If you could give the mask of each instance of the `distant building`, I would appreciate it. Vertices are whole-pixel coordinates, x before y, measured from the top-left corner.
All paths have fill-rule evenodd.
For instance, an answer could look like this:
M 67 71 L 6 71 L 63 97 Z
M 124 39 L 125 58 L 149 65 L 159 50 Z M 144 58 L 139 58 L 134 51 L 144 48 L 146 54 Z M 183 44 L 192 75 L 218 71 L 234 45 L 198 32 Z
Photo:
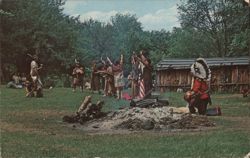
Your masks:
M 250 89 L 250 57 L 240 57 L 238 58 L 205 58 L 211 70 L 212 74 L 210 83 L 211 87 L 211 91 L 239 92 L 243 89 Z M 173 90 L 175 91 L 180 88 L 186 90 L 190 88 L 191 84 L 191 79 L 190 68 L 193 63 L 196 59 L 166 59 L 159 62 L 156 67 L 156 88 L 160 89 L 163 92 L 167 90 Z

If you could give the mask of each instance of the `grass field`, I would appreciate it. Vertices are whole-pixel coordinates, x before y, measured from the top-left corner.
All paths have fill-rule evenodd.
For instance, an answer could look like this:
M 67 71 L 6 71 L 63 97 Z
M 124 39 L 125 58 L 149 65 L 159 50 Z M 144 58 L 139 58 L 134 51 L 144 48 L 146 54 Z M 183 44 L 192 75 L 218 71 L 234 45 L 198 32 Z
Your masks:
M 243 98 L 238 94 L 212 94 L 213 105 L 221 105 L 223 116 L 209 118 L 217 123 L 217 128 L 208 131 L 167 133 L 157 132 L 137 132 L 130 134 L 102 134 L 96 135 L 85 133 L 82 131 L 71 128 L 62 122 L 62 116 L 75 112 L 85 95 L 93 95 L 93 102 L 104 99 L 105 103 L 104 111 L 108 111 L 116 109 L 121 106 L 128 105 L 128 102 L 122 100 L 118 101 L 112 98 L 104 98 L 100 95 L 94 94 L 87 92 L 82 93 L 80 92 L 73 93 L 71 89 L 63 88 L 56 88 L 44 91 L 44 98 L 25 98 L 25 93 L 23 89 L 7 89 L 1 85 L 1 119 L 0 123 L 1 127 L 1 157 L 6 158 L 21 157 L 25 158 L 48 157 L 73 157 L 92 158 L 97 157 L 106 158 L 119 157 L 144 158 L 148 157 L 157 158 L 175 157 L 226 158 L 237 158 L 244 157 L 250 150 L 250 98 Z M 162 96 L 169 98 L 171 106 L 185 106 L 183 99 L 183 94 L 175 93 L 166 93 Z

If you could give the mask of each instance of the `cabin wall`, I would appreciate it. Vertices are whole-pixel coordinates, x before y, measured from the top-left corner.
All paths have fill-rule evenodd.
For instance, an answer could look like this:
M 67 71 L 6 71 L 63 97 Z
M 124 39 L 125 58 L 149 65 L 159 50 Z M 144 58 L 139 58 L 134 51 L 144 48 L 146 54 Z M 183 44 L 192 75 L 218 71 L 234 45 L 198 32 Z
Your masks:
M 233 66 L 228 66 L 210 67 L 212 74 L 210 83 L 211 85 L 211 91 L 217 92 L 238 92 L 245 88 L 250 88 L 250 74 L 249 65 L 239 66 L 231 65 Z M 157 83 L 157 87 L 163 92 L 167 91 L 165 90 L 175 91 L 179 88 L 183 89 L 185 91 L 191 88 L 191 82 L 192 78 L 190 74 L 190 70 L 188 69 L 168 69 L 166 70 L 157 71 L 156 74 L 158 79 Z

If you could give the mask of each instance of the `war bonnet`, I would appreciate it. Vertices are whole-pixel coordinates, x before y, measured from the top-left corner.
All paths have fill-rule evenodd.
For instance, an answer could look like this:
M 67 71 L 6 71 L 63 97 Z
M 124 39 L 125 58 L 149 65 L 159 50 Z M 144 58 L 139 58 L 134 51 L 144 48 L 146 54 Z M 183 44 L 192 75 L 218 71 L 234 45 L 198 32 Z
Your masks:
M 203 58 L 197 58 L 193 64 L 191 66 L 191 72 L 195 77 L 205 80 L 210 81 L 211 77 L 211 72 L 209 67 L 206 62 Z

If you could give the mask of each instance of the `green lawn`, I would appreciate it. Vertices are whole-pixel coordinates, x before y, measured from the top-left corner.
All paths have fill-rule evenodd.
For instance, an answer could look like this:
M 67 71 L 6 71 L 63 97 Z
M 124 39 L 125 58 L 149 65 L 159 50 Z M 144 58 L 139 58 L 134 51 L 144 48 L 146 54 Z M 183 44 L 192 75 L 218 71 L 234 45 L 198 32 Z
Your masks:
M 223 116 L 209 118 L 217 123 L 217 128 L 208 131 L 167 133 L 157 132 L 137 132 L 130 134 L 103 134 L 95 135 L 86 133 L 80 130 L 76 130 L 61 121 L 63 116 L 67 114 L 72 114 L 79 106 L 81 102 L 86 95 L 93 95 L 93 102 L 104 99 L 105 103 L 104 111 L 108 111 L 117 109 L 121 106 L 125 106 L 129 103 L 125 101 L 118 101 L 113 98 L 103 98 L 101 95 L 93 94 L 87 91 L 83 93 L 79 92 L 73 93 L 71 89 L 63 88 L 57 88 L 44 91 L 44 98 L 25 98 L 25 90 L 7 89 L 2 85 L 1 90 L 1 153 L 0 157 L 6 158 L 13 157 L 33 158 L 34 157 L 88 157 L 92 158 L 97 157 L 105 158 L 116 157 L 125 157 L 138 158 L 152 157 L 156 158 L 177 157 L 202 157 L 213 158 L 211 157 L 240 158 L 250 152 L 250 98 L 243 98 L 237 94 L 212 94 L 213 105 L 220 105 L 222 108 Z M 171 106 L 185 106 L 183 99 L 183 94 L 167 92 L 161 96 L 169 98 Z

